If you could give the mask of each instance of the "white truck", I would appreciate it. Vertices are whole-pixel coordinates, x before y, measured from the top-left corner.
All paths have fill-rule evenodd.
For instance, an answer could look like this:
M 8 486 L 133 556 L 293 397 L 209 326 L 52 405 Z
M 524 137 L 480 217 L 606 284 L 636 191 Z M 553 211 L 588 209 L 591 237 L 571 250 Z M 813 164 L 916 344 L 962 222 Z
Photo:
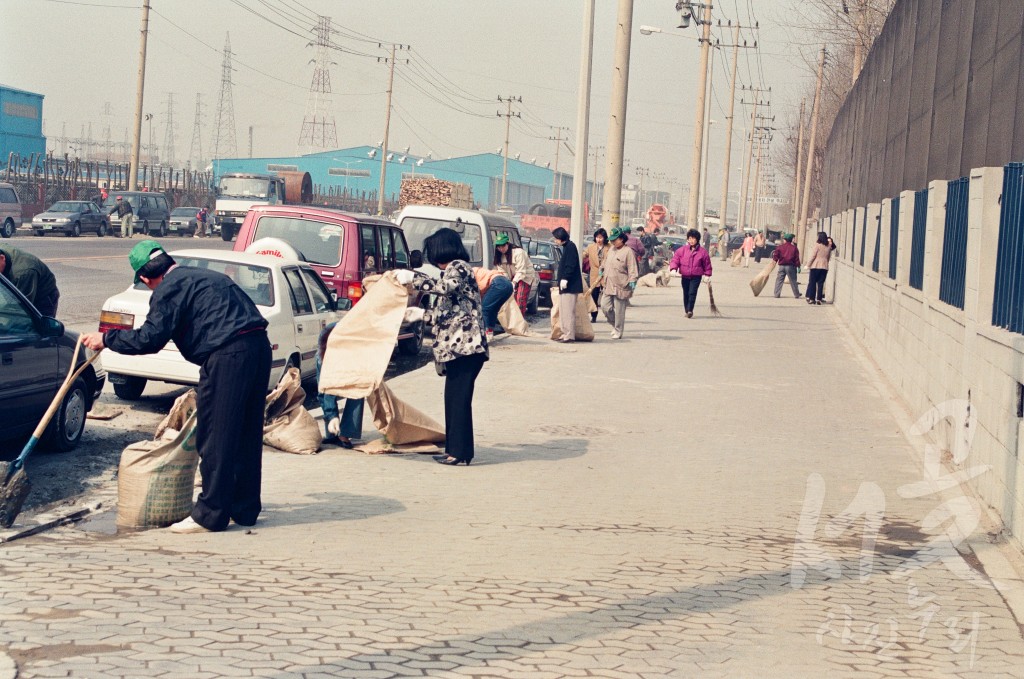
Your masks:
M 285 204 L 309 204 L 312 199 L 312 182 L 308 172 L 282 171 L 271 174 L 262 174 L 234 172 L 221 174 L 217 185 L 214 218 L 215 228 L 219 230 L 223 241 L 231 241 L 237 233 L 249 209 L 255 206 Z

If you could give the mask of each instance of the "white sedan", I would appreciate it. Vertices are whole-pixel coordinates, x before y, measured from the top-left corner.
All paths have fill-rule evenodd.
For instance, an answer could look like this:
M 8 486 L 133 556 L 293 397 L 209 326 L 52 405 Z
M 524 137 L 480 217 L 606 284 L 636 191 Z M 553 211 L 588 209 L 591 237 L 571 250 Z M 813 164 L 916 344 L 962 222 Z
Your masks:
M 211 269 L 228 275 L 246 292 L 269 323 L 267 330 L 272 347 L 273 360 L 269 388 L 273 387 L 288 366 L 298 367 L 304 380 L 315 378 L 319 334 L 328 324 L 341 319 L 337 304 L 318 275 L 309 265 L 292 258 L 227 251 L 181 250 L 169 253 L 179 266 Z M 127 400 L 138 400 L 149 380 L 186 385 L 198 384 L 200 367 L 185 360 L 171 341 L 158 354 L 131 356 L 106 351 L 103 360 L 117 397 Z M 138 328 L 145 322 L 151 291 L 140 283 L 104 301 L 100 317 L 99 330 Z

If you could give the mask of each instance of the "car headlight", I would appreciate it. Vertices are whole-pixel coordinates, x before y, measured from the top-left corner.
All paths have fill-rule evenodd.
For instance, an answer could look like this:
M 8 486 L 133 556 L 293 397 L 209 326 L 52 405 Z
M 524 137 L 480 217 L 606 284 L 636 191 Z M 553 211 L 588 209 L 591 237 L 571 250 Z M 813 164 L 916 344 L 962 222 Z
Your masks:
M 70 218 L 66 217 L 61 217 L 63 218 L 59 218 L 55 221 L 58 223 L 66 223 L 70 222 Z

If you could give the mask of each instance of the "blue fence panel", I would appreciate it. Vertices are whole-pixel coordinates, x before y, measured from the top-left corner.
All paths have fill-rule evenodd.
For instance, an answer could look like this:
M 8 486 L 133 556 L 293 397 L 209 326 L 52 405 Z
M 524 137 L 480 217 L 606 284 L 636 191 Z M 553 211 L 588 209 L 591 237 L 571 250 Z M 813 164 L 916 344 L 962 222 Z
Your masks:
M 890 210 L 889 241 L 889 251 L 888 274 L 889 278 L 895 280 L 897 276 L 898 248 L 899 238 L 899 220 L 901 199 L 898 197 L 892 199 Z
M 871 268 L 873 272 L 878 272 L 880 267 L 880 249 L 882 229 L 881 219 L 881 215 L 879 215 L 876 221 L 876 235 L 872 260 L 872 264 Z
M 965 177 L 949 182 L 947 196 L 939 295 L 940 300 L 960 309 L 964 308 L 966 264 L 966 254 L 968 226 L 969 178 Z
M 918 290 L 923 290 L 923 282 L 925 251 L 926 227 L 928 199 L 928 189 L 915 192 L 911 245 L 911 256 L 909 276 L 909 285 Z
M 853 262 L 855 261 L 856 253 L 856 247 L 855 245 L 856 241 L 857 229 L 856 210 L 854 216 L 852 220 L 852 229 L 850 241 L 849 245 L 850 251 L 850 261 Z
M 1005 167 L 1002 197 L 993 304 L 993 325 L 1005 328 L 1016 333 L 1024 334 L 1024 163 L 1010 163 Z
M 865 263 L 866 235 L 867 229 L 868 211 L 865 207 L 864 213 L 864 217 L 861 232 L 859 264 L 862 268 Z

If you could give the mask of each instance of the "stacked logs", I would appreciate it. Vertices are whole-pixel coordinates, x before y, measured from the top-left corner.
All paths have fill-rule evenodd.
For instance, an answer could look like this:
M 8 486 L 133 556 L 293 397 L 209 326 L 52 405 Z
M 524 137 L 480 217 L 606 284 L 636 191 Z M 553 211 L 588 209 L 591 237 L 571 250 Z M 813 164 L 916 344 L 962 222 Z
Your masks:
M 429 178 L 409 178 L 403 180 L 400 187 L 399 202 L 401 208 L 407 205 L 430 205 L 463 208 L 472 208 L 473 202 L 471 186 L 464 184 Z

